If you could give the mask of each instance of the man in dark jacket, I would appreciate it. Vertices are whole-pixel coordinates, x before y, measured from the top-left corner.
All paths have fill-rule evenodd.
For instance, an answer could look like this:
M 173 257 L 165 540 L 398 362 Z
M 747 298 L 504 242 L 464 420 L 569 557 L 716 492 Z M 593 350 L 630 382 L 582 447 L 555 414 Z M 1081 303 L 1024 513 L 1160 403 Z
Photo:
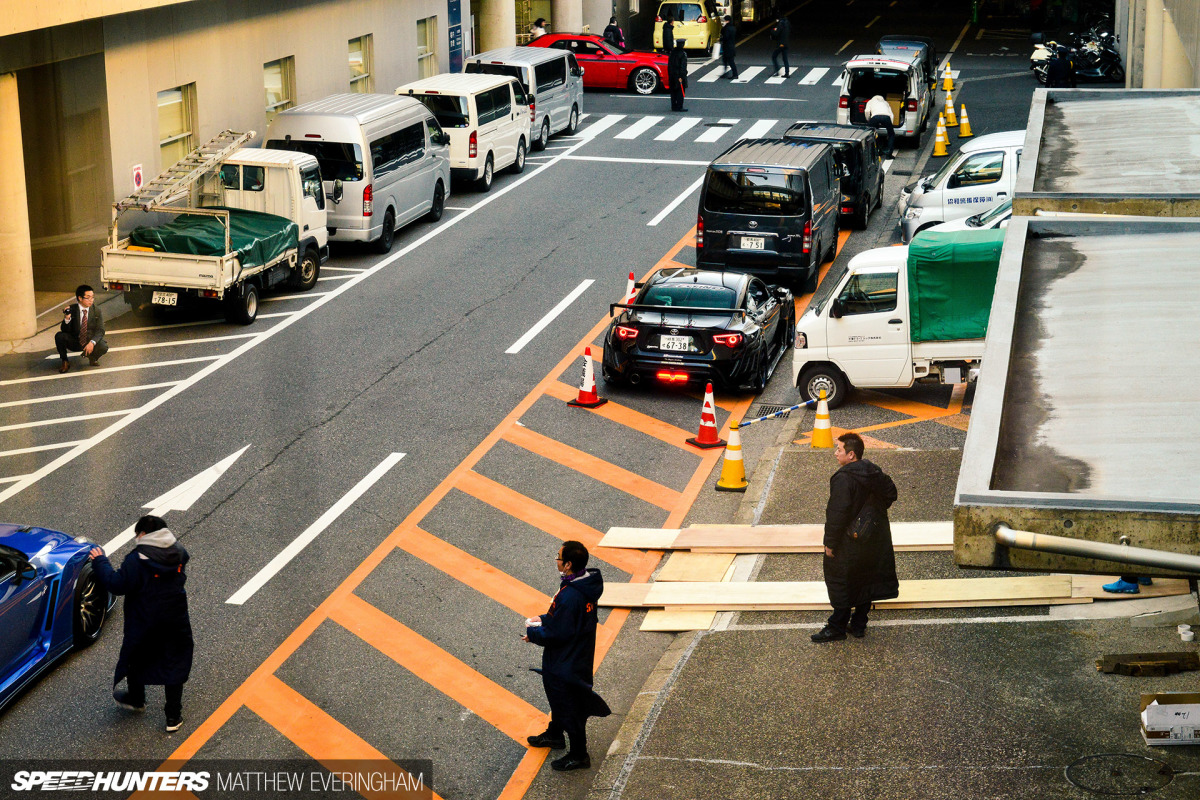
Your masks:
M 671 110 L 675 112 L 684 112 L 688 110 L 683 106 L 688 74 L 688 61 L 683 40 L 677 40 L 675 49 L 671 51 L 668 62 L 668 81 L 671 98 Z
M 833 612 L 822 630 L 811 637 L 814 642 L 820 643 L 846 639 L 847 632 L 859 639 L 864 636 L 871 604 L 876 601 L 898 597 L 899 590 L 887 510 L 897 498 L 895 483 L 876 465 L 863 459 L 864 445 L 861 437 L 852 432 L 839 436 L 835 456 L 841 466 L 830 479 L 830 496 L 827 507 L 824 535 L 824 577 Z
M 71 366 L 68 356 L 68 351 L 81 351 L 89 360 L 90 365 L 95 366 L 108 350 L 102 313 L 99 307 L 94 306 L 95 294 L 91 286 L 81 284 L 76 290 L 76 303 L 64 308 L 64 318 L 55 337 L 55 343 L 61 361 L 59 372 L 64 373 L 70 370 Z
M 172 733 L 182 726 L 182 689 L 189 676 L 193 657 L 193 643 L 185 587 L 188 555 L 160 517 L 146 515 L 135 524 L 136 546 L 125 558 L 119 570 L 114 570 L 101 548 L 92 548 L 90 554 L 99 582 L 112 594 L 125 596 L 123 640 L 114 675 L 114 698 L 121 707 L 136 711 L 145 710 L 145 685 L 164 685 L 166 730 Z M 128 690 L 119 693 L 115 688 L 124 677 Z
M 723 66 L 731 72 L 727 75 L 721 77 L 728 77 L 734 81 L 738 78 L 738 70 L 735 62 L 737 30 L 729 15 L 726 15 L 720 37 L 722 62 Z
M 607 716 L 611 713 L 607 705 L 592 689 L 597 623 L 597 603 L 603 591 L 603 580 L 599 570 L 586 567 L 589 556 L 586 546 L 576 541 L 567 541 L 563 545 L 556 560 L 561 583 L 547 613 L 526 620 L 526 634 L 523 639 L 544 648 L 540 671 L 551 712 L 548 729 L 540 735 L 527 737 L 531 747 L 565 748 L 564 734 L 570 738 L 570 749 L 566 755 L 550 763 L 555 771 L 564 771 L 591 767 L 590 758 L 586 748 L 586 723 L 589 716 Z
M 615 46 L 624 49 L 626 44 L 622 29 L 617 23 L 617 19 L 615 16 L 610 18 L 608 26 L 604 29 L 603 36 L 604 39 Z
M 674 48 L 674 38 L 673 34 L 674 22 L 673 14 L 669 12 L 663 23 L 662 30 L 662 36 L 663 52 L 668 54 L 672 52 Z
M 789 52 L 790 24 L 787 16 L 781 14 L 771 33 L 771 38 L 776 45 L 771 55 L 774 72 L 779 73 L 779 60 L 781 56 L 784 67 L 784 79 L 790 76 Z
M 1068 49 L 1064 46 L 1059 46 L 1055 54 L 1047 65 L 1047 88 L 1075 88 L 1076 84 L 1074 64 Z

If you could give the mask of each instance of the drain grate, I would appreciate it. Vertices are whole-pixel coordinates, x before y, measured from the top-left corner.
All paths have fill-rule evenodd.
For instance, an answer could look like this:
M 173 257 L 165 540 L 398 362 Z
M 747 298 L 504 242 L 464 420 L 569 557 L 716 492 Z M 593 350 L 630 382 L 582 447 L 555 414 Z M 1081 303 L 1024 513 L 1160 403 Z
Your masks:
M 789 408 L 788 406 L 762 404 L 755 409 L 751 416 L 755 418 L 782 411 Z M 790 412 L 782 414 L 780 418 L 786 418 L 790 416 Z
M 1066 777 L 1071 784 L 1090 793 L 1103 796 L 1140 796 L 1163 789 L 1173 780 L 1174 773 L 1171 767 L 1164 762 L 1146 756 L 1119 754 L 1096 754 L 1079 758 L 1066 768 Z

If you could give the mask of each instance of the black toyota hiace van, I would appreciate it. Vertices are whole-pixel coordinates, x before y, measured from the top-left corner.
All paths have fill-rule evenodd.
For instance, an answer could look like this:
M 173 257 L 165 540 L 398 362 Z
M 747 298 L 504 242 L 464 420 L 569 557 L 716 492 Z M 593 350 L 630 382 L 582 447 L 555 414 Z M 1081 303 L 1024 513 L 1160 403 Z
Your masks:
M 836 253 L 838 235 L 839 185 L 832 147 L 777 138 L 739 141 L 714 160 L 707 169 L 701 193 L 697 225 L 697 265 L 702 268 L 743 272 L 764 276 L 770 284 L 790 283 L 807 292 L 816 290 L 820 265 Z
M 829 144 L 832 148 L 840 179 L 840 194 L 839 213 L 843 221 L 859 229 L 866 229 L 870 212 L 880 205 L 884 183 L 884 175 L 877 145 L 875 129 L 869 126 L 823 122 L 799 122 L 789 127 L 783 137 L 800 142 Z

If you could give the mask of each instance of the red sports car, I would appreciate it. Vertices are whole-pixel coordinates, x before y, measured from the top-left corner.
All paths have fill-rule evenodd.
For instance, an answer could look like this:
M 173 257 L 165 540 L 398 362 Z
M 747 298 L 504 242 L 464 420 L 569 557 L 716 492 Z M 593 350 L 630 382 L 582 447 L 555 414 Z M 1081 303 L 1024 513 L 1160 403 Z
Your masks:
M 584 88 L 624 89 L 629 88 L 643 95 L 648 95 L 666 87 L 668 56 L 646 51 L 624 50 L 606 41 L 600 36 L 587 34 L 551 33 L 539 37 L 530 42 L 530 46 L 550 47 L 572 52 L 584 70 Z

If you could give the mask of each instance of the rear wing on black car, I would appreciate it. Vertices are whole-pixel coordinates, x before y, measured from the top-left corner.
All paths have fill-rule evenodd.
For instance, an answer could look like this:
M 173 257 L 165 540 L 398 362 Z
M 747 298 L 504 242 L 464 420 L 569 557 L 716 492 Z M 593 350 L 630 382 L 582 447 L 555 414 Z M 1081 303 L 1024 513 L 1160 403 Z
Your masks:
M 689 307 L 640 304 L 630 303 L 611 303 L 610 308 L 610 317 L 614 315 L 617 308 L 640 311 L 660 312 L 660 324 L 664 324 L 665 317 L 669 314 L 678 315 L 686 315 L 688 319 L 688 325 L 690 328 L 693 316 L 712 316 L 716 315 L 727 316 L 740 316 L 744 318 L 747 314 L 746 308 L 723 308 Z

